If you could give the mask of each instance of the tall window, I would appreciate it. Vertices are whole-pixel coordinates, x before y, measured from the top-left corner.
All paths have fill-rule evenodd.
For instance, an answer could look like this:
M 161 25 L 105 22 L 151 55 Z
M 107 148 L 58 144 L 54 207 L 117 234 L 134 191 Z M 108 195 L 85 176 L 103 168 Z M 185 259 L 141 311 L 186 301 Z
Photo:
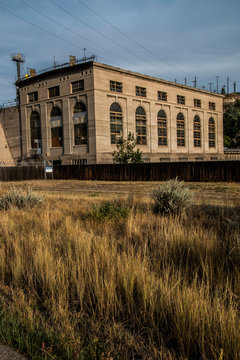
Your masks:
M 62 133 L 63 135 L 62 126 L 62 115 L 61 110 L 57 107 L 53 107 L 50 118 L 51 136 L 51 143 L 52 147 L 62 147 Z
M 111 140 L 111 144 L 116 144 L 118 139 L 122 136 L 123 127 L 122 122 L 122 111 L 121 106 L 117 103 L 115 102 L 111 104 L 110 111 L 110 130 Z
M 38 112 L 36 111 L 32 111 L 30 118 L 30 124 L 31 142 L 31 149 L 36 149 L 41 147 L 41 129 L 40 116 Z
M 77 102 L 74 108 L 73 114 L 74 134 L 74 145 L 82 145 L 87 144 L 87 122 L 86 107 L 84 103 L 82 102 Z
M 215 122 L 213 118 L 211 118 L 213 117 L 209 118 L 209 147 L 215 147 Z
M 200 147 L 201 145 L 201 121 L 199 116 L 197 115 L 195 115 L 193 122 L 193 128 L 194 132 L 193 130 L 194 140 L 194 147 Z
M 136 110 L 136 143 L 140 145 L 145 145 L 147 144 L 146 133 L 146 117 L 145 110 L 142 108 L 144 107 L 139 106 Z
M 180 111 L 177 116 L 177 146 L 185 146 L 185 123 L 184 116 Z
M 158 119 L 158 145 L 167 145 L 167 118 L 166 114 L 164 110 L 160 110 L 157 117 Z

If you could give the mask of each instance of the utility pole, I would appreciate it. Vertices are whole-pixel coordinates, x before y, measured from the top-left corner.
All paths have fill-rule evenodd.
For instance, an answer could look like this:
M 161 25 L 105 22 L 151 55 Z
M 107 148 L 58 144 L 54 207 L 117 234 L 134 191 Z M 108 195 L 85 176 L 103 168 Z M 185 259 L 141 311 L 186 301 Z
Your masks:
M 218 94 L 218 82 L 219 76 L 216 76 L 216 91 Z
M 175 83 L 177 83 L 177 79 L 175 79 Z
M 213 83 L 211 82 L 209 83 L 208 83 L 210 87 L 210 92 L 212 92 L 212 87 Z
M 233 85 L 234 93 L 236 93 L 236 82 L 237 81 L 233 82 Z
M 196 88 L 197 83 L 197 79 L 195 75 L 194 80 L 195 81 L 192 81 L 195 88 Z
M 25 57 L 21 54 L 12 54 L 11 59 L 12 61 L 16 62 L 17 66 L 17 80 L 20 80 L 21 78 L 21 70 L 20 65 L 25 62 Z
M 229 94 L 229 77 L 227 77 L 227 94 Z
M 185 76 L 185 87 L 187 84 L 187 80 Z

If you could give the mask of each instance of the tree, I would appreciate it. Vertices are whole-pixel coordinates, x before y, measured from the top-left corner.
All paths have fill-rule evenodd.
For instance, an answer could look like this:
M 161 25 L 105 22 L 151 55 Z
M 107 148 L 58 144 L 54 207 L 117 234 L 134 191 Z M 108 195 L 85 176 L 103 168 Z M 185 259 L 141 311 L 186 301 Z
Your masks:
M 223 118 L 224 126 L 224 146 L 232 148 L 235 148 L 240 146 L 240 100 L 235 100 L 237 101 L 233 104 L 229 104 L 226 108 L 224 112 Z
M 113 151 L 112 155 L 113 157 L 113 162 L 116 163 L 122 164 L 131 163 L 141 163 L 143 162 L 142 153 L 139 149 L 135 149 L 136 145 L 136 139 L 135 139 L 133 134 L 129 133 L 126 141 L 122 138 L 124 137 L 120 137 L 116 144 L 117 150 Z

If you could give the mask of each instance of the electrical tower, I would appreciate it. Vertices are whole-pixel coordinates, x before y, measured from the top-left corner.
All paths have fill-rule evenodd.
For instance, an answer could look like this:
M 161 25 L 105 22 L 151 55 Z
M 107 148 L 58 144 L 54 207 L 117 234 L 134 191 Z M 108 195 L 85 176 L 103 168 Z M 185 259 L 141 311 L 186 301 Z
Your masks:
M 20 80 L 21 78 L 21 69 L 20 65 L 25 62 L 25 58 L 24 55 L 20 54 L 12 54 L 11 56 L 11 60 L 15 62 L 16 62 L 17 66 L 17 80 Z

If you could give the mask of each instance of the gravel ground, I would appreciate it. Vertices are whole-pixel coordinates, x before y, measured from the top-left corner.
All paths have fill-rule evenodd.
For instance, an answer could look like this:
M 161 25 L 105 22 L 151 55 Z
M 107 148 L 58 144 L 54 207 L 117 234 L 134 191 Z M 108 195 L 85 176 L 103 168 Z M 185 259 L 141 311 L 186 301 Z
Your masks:
M 26 360 L 26 358 L 21 355 L 17 352 L 11 348 L 7 346 L 3 345 L 0 345 L 0 360 Z

